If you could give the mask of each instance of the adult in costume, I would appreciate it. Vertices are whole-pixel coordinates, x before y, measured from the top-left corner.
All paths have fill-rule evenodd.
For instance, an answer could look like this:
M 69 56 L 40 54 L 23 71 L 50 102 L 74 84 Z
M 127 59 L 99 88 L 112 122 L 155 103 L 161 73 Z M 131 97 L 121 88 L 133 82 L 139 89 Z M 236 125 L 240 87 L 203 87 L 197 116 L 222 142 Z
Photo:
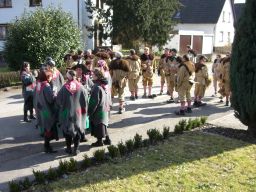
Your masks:
M 219 91 L 223 97 L 226 97 L 226 106 L 229 106 L 229 102 L 231 93 L 230 82 L 230 60 L 231 60 L 230 56 L 228 56 L 223 59 L 221 64 L 220 65 L 220 74 L 221 84 L 220 91 Z
M 124 93 L 124 89 L 126 86 L 127 82 L 127 78 L 130 71 L 129 64 L 130 63 L 126 60 L 122 59 L 122 53 L 118 52 L 116 52 L 115 55 L 115 59 L 111 61 L 109 68 L 112 79 L 112 90 L 113 96 L 118 95 L 119 103 L 119 113 L 122 114 L 125 110 L 124 106 L 125 98 Z
M 194 100 L 194 104 L 192 104 L 196 107 L 198 107 L 206 105 L 206 103 L 203 103 L 201 100 L 204 96 L 207 85 L 208 77 L 208 69 L 206 65 L 205 64 L 206 59 L 204 56 L 200 56 L 199 61 L 199 62 L 195 64 L 195 79 L 196 85 L 195 83 Z
M 88 94 L 86 90 L 81 83 L 76 80 L 76 72 L 70 69 L 67 73 L 67 77 L 68 81 L 64 85 L 58 93 L 56 101 L 59 108 L 59 123 L 66 141 L 66 151 L 68 154 L 72 154 L 76 155 L 80 152 L 79 147 L 81 136 L 84 135 L 84 132 L 86 124 L 86 119 L 88 103 Z M 72 151 L 71 147 L 72 141 L 74 144 L 74 150 Z
M 220 78 L 220 67 L 221 59 L 221 55 L 217 55 L 216 59 L 215 59 L 213 64 L 212 67 L 213 84 L 214 90 L 214 94 L 211 96 L 216 96 L 217 94 L 217 84 Z
M 133 49 L 131 49 L 130 52 L 130 57 L 129 55 L 126 59 L 129 63 L 129 71 L 130 71 L 128 75 L 128 80 L 129 90 L 131 94 L 130 99 L 133 100 L 138 99 L 138 84 L 140 77 L 140 71 L 141 63 L 140 59 L 136 54 L 135 50 Z
M 158 74 L 161 78 L 161 84 L 160 95 L 164 94 L 163 93 L 163 88 L 166 81 L 165 78 L 165 71 L 164 69 L 166 65 L 168 58 L 170 55 L 170 50 L 167 48 L 166 47 L 164 53 L 161 57 L 160 62 L 159 60 L 158 70 Z
M 30 118 L 31 119 L 35 119 L 35 117 L 33 111 L 33 99 L 34 91 L 36 83 L 36 79 L 35 78 L 32 74 L 30 70 L 30 65 L 28 62 L 24 62 L 21 67 L 20 75 L 22 83 L 22 94 L 24 98 L 24 121 L 27 122 L 31 122 Z M 28 110 L 30 113 L 29 119 L 28 116 Z
M 190 95 L 191 88 L 193 84 L 191 80 L 192 73 L 194 72 L 194 68 L 193 66 L 194 64 L 190 61 L 188 56 L 184 54 L 183 58 L 178 57 L 177 60 L 178 63 L 180 63 L 177 74 L 176 83 L 176 90 L 178 93 L 181 105 L 180 110 L 176 112 L 176 115 L 185 115 L 185 112 L 190 113 L 192 113 L 191 104 L 191 93 Z M 186 100 L 187 102 L 187 109 L 186 106 Z
M 142 97 L 145 98 L 154 98 L 155 96 L 156 95 L 152 95 L 153 76 L 153 63 L 154 57 L 153 55 L 149 53 L 149 48 L 147 47 L 144 48 L 144 53 L 140 56 L 141 62 L 141 67 L 143 79 L 142 81 L 143 83 L 144 93 Z M 147 87 L 148 89 L 148 97 L 147 94 Z
M 52 89 L 50 85 L 50 83 L 52 79 L 52 71 L 48 70 L 42 70 L 39 74 L 39 81 L 36 88 L 37 96 L 36 103 L 37 109 L 40 115 L 41 124 L 43 132 L 44 138 L 44 151 L 47 153 L 53 153 L 55 152 L 50 145 L 50 140 L 54 139 L 58 140 L 58 135 L 55 112 L 56 114 L 55 101 L 55 97 Z
M 94 85 L 91 92 L 91 96 L 89 102 L 88 112 L 89 118 L 91 125 L 91 135 L 97 138 L 97 141 L 94 143 L 92 143 L 92 146 L 103 146 L 103 144 L 107 145 L 111 145 L 111 141 L 109 137 L 107 129 L 109 120 L 110 103 L 108 93 L 107 84 L 108 84 L 107 80 L 101 70 L 96 68 L 92 76 L 93 76 Z M 105 140 L 104 141 L 101 139 L 105 138 Z

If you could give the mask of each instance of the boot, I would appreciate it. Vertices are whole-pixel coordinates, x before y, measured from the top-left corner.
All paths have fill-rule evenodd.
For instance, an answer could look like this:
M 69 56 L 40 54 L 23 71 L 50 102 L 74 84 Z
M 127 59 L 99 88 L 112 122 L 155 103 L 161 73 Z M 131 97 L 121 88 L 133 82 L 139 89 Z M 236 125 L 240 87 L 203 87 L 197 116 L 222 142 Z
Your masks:
M 24 113 L 24 122 L 30 122 L 32 121 L 28 119 L 27 110 L 25 110 Z
M 123 107 L 121 108 L 120 106 L 118 114 L 119 112 L 119 114 L 123 114 L 125 112 L 125 108 Z
M 198 101 L 194 101 L 193 105 L 194 107 L 198 107 Z
M 104 145 L 111 145 L 111 141 L 109 137 L 110 136 L 106 136 L 106 139 L 103 141 Z
M 30 110 L 30 119 L 36 119 L 35 115 L 33 114 L 33 110 L 34 109 Z
M 48 139 L 46 137 L 45 139 L 44 148 L 44 152 L 47 153 L 56 153 L 57 151 L 52 149 L 52 147 L 51 147 Z
M 80 134 L 77 134 L 75 138 L 74 139 L 74 150 L 73 155 L 75 155 L 75 156 L 79 154 L 80 152 L 79 148 L 80 140 L 81 139 Z
M 72 154 L 71 143 L 72 145 L 72 137 L 66 135 L 65 137 L 66 141 L 66 147 L 65 152 L 70 155 Z
M 192 111 L 191 107 L 187 107 L 186 112 L 188 113 L 192 113 Z
M 198 102 L 198 107 L 204 106 L 208 104 L 201 101 Z
M 92 147 L 96 147 L 103 146 L 104 145 L 102 141 L 102 139 L 98 139 L 96 142 L 91 144 Z
M 167 99 L 167 103 L 174 103 L 174 100 L 172 96 L 168 101 Z
M 229 106 L 229 101 L 226 101 L 226 102 L 225 106 Z
M 133 101 L 135 100 L 135 96 L 130 96 L 130 100 Z

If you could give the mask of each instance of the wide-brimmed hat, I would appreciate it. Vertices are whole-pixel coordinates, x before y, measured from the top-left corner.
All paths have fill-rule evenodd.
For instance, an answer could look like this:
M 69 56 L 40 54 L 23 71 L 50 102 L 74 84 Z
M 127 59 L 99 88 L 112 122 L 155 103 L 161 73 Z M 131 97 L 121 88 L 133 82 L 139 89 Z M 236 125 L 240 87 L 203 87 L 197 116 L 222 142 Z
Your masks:
M 87 68 L 82 64 L 77 64 L 75 65 L 70 69 L 72 70 L 76 70 L 77 68 L 81 68 L 84 74 L 85 73 L 87 72 Z

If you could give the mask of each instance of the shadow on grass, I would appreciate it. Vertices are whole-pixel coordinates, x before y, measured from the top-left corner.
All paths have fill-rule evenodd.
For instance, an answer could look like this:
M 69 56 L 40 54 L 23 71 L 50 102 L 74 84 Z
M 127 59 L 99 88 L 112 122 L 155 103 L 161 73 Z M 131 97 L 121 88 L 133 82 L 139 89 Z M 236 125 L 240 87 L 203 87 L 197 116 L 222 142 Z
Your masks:
M 56 188 L 59 190 L 86 190 L 82 188 L 89 185 L 90 189 L 94 189 L 93 184 L 97 184 L 97 188 L 103 182 L 111 181 L 111 184 L 115 179 L 120 181 L 139 174 L 144 174 L 147 172 L 153 172 L 167 168 L 171 166 L 184 165 L 186 163 L 192 162 L 221 154 L 233 150 L 251 145 L 250 143 L 209 134 L 203 133 L 200 131 L 192 131 L 179 136 L 172 137 L 166 142 L 153 147 L 145 148 L 137 151 L 130 157 L 120 159 L 115 162 L 117 163 L 106 163 L 98 167 L 91 168 L 89 171 L 78 173 L 78 175 L 70 176 L 68 180 L 61 180 L 56 183 L 53 183 L 53 185 L 41 186 L 41 190 L 37 189 L 35 191 L 53 190 Z M 115 188 L 113 185 L 111 189 Z

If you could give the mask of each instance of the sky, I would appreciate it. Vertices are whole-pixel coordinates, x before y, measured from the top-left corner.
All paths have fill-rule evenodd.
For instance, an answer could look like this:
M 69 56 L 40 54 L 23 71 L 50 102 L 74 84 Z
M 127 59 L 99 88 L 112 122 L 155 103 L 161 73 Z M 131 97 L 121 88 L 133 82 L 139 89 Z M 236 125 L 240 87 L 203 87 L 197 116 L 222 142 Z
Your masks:
M 245 0 L 235 0 L 235 3 L 245 3 Z

